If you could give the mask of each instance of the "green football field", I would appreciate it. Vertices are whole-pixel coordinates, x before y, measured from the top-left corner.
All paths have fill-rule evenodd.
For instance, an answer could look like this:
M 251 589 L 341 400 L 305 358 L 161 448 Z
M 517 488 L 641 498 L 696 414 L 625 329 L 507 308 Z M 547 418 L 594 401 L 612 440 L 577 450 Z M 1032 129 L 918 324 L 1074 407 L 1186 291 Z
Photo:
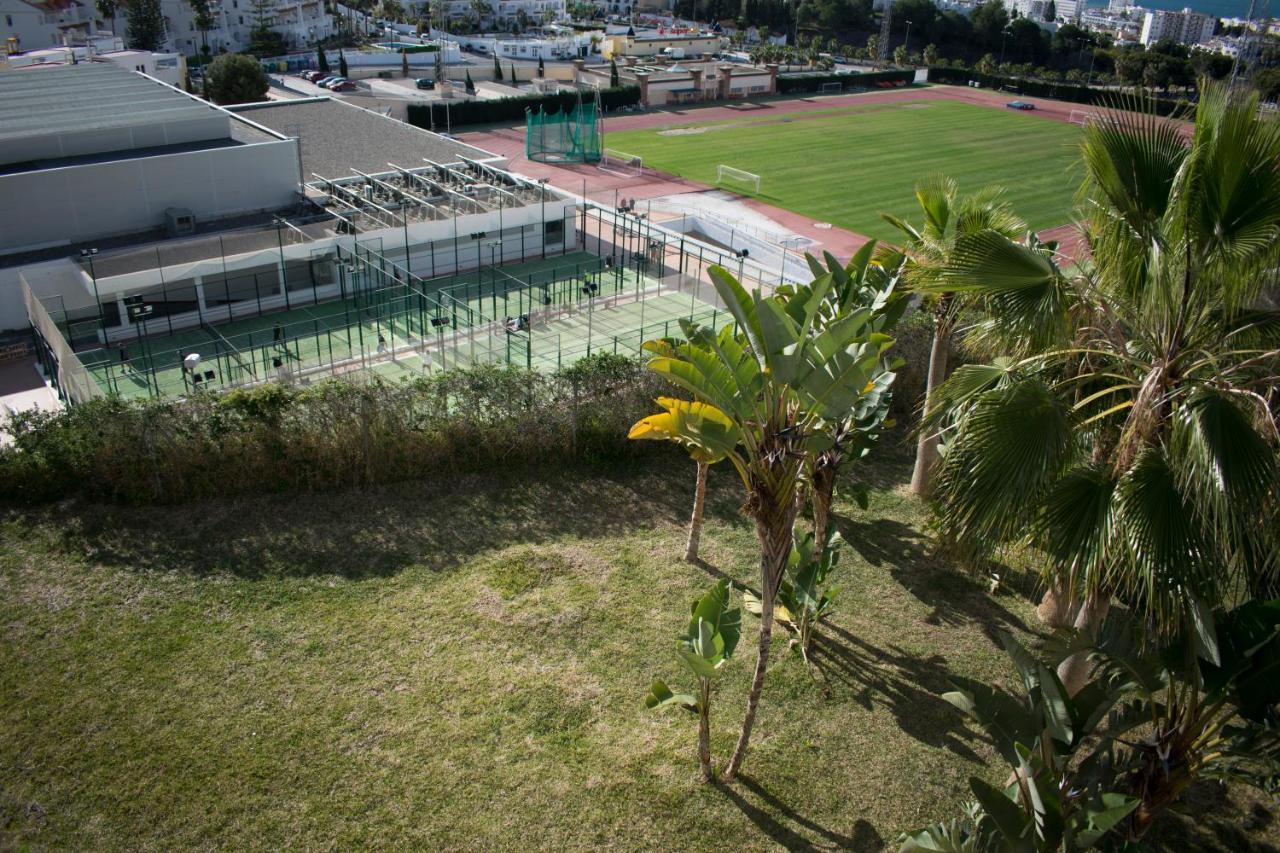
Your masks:
M 761 175 L 760 200 L 859 233 L 885 239 L 897 238 L 897 232 L 879 217 L 883 211 L 917 222 L 921 218 L 912 193 L 918 179 L 936 172 L 952 176 L 964 191 L 995 185 L 1005 186 L 1017 212 L 1036 230 L 1067 224 L 1071 219 L 1073 191 L 1078 184 L 1077 153 L 1078 127 L 1026 113 L 937 100 L 868 105 L 779 116 L 772 111 L 744 112 L 742 118 L 607 134 L 607 147 L 643 157 L 644 166 L 707 184 L 715 184 L 719 163 Z M 736 183 L 725 186 L 752 196 L 752 189 Z

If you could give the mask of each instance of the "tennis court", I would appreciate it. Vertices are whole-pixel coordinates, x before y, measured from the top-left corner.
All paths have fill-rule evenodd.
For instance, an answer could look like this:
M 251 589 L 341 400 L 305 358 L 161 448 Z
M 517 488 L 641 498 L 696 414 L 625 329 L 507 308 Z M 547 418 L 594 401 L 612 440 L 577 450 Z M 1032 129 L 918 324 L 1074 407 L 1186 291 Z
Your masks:
M 198 391 L 232 388 L 269 381 L 310 382 L 311 378 L 366 369 L 393 380 L 422 374 L 426 370 L 493 362 L 551 370 L 598 351 L 635 353 L 642 341 L 678 330 L 677 320 L 690 317 L 717 326 L 725 314 L 700 298 L 714 299 L 707 286 L 662 274 L 662 258 L 597 256 L 584 251 L 497 268 L 483 267 L 462 274 L 424 280 L 410 275 L 373 251 L 358 251 L 345 257 L 340 298 L 216 324 L 200 326 L 79 353 L 84 366 L 105 393 L 131 397 L 178 397 Z

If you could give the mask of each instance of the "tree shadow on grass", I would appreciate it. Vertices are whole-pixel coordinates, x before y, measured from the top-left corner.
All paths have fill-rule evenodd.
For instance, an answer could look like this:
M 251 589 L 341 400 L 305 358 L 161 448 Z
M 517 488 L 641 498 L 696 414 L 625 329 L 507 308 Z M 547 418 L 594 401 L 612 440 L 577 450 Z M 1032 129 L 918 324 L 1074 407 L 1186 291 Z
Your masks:
M 1158 820 L 1143 840 L 1145 846 L 1152 851 L 1179 851 L 1183 850 L 1222 851 L 1245 853 L 1277 853 L 1275 804 L 1262 792 L 1240 786 L 1229 788 L 1214 780 L 1202 780 L 1192 785 L 1173 808 Z
M 879 648 L 864 641 L 838 626 L 825 622 L 811 640 L 810 659 L 828 681 L 845 684 L 854 691 L 854 699 L 869 711 L 880 705 L 891 713 L 904 733 L 931 747 L 943 748 L 969 761 L 980 763 L 984 760 L 966 743 L 982 740 L 982 736 L 966 726 L 961 716 L 940 696 L 962 680 L 951 672 L 940 655 L 922 658 L 895 646 Z
M 991 640 L 998 642 L 998 631 L 1014 629 L 1025 632 L 1029 630 L 1023 621 L 1000 603 L 974 578 L 964 574 L 929 550 L 931 544 L 923 532 L 890 517 L 861 520 L 833 514 L 833 521 L 847 545 L 873 567 L 888 569 L 891 577 L 930 610 L 924 621 L 935 625 L 956 626 L 977 623 Z
M 98 564 L 135 570 L 194 574 L 229 573 L 246 579 L 338 575 L 353 579 L 391 576 L 412 565 L 443 571 L 486 552 L 517 544 L 540 545 L 567 539 L 589 540 L 686 523 L 693 490 L 692 465 L 688 482 L 672 481 L 662 464 L 642 464 L 608 471 L 574 467 L 509 475 L 472 475 L 452 481 L 405 482 L 372 489 L 302 495 L 254 496 L 175 507 L 125 507 L 83 503 L 25 513 L 28 520 L 60 531 L 63 549 Z M 707 503 L 709 514 L 737 512 L 718 496 Z
M 719 790 L 766 835 L 789 851 L 834 849 L 863 850 L 881 850 L 885 841 L 869 823 L 861 818 L 856 821 L 850 834 L 842 834 L 801 815 L 757 781 L 747 776 L 738 776 L 738 786 L 720 786 Z M 788 824 L 793 824 L 822 839 L 822 843 L 815 843 Z

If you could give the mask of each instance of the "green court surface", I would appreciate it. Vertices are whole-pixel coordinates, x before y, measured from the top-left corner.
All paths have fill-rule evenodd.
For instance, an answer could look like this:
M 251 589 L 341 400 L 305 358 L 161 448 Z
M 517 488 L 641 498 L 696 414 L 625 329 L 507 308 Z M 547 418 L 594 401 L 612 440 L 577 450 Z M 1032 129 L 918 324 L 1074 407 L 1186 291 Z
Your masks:
M 916 223 L 922 218 L 912 192 L 918 179 L 934 174 L 950 175 L 965 192 L 996 185 L 1005 187 L 1015 209 L 1035 231 L 1071 222 L 1079 127 L 1016 111 L 941 100 L 923 100 L 847 107 L 780 116 L 744 114 L 743 118 L 609 134 L 609 147 L 643 157 L 644 166 L 714 186 L 720 163 L 761 176 L 759 196 L 743 183 L 725 183 L 725 188 L 803 215 L 879 239 L 899 240 L 901 235 L 879 217 L 884 211 Z
M 670 334 L 679 318 L 692 316 L 709 325 L 721 322 L 720 313 L 691 295 L 660 288 L 656 279 L 619 267 L 609 267 L 596 255 L 581 252 L 493 269 L 487 268 L 424 282 L 420 288 L 394 283 L 338 299 L 148 338 L 119 347 L 82 352 L 81 359 L 104 392 L 133 398 L 183 396 L 200 387 L 216 389 L 290 376 L 297 377 L 367 369 L 391 379 L 419 375 L 425 370 L 481 361 L 554 370 L 594 351 L 635 352 L 644 339 Z M 204 381 L 198 387 L 181 367 L 184 356 L 199 353 L 197 373 Z M 509 333 L 503 326 L 508 317 L 531 317 L 530 328 Z M 581 291 L 587 281 L 599 287 L 591 299 Z M 153 330 L 165 321 L 151 320 Z

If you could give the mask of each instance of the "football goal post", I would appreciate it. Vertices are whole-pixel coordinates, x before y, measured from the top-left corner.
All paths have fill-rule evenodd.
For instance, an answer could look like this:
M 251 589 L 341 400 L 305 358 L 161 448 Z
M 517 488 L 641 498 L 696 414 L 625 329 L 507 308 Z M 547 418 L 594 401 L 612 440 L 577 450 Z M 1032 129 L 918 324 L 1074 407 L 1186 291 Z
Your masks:
M 819 93 L 824 95 L 837 94 L 841 93 L 843 89 L 843 83 L 839 81 L 832 82 L 827 82 L 820 85 Z
M 761 178 L 758 174 L 752 173 L 729 166 L 720 163 L 717 170 L 717 184 L 721 184 L 750 186 L 753 192 L 759 195 Z
M 1076 110 L 1072 109 L 1069 118 L 1070 123 L 1082 126 L 1086 124 L 1097 120 L 1099 116 L 1097 112 L 1086 110 Z
M 643 161 L 641 156 L 610 148 L 604 148 L 601 153 L 601 157 L 598 164 L 598 168 L 616 175 L 631 177 L 640 176 L 643 170 Z

